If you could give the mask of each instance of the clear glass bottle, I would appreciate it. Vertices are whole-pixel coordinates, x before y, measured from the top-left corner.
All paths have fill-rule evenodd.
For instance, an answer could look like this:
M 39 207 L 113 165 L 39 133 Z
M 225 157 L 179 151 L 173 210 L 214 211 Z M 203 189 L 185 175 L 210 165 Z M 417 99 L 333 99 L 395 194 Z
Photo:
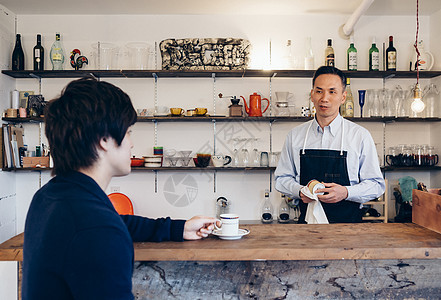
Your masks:
M 354 117 L 354 102 L 352 93 L 350 85 L 350 80 L 351 79 L 347 78 L 347 83 L 346 90 L 347 92 L 345 104 L 345 113 L 344 117 Z
M 335 66 L 335 57 L 334 50 L 332 46 L 332 39 L 328 39 L 327 42 L 327 46 L 325 50 L 325 66 Z
M 379 71 L 379 66 L 380 64 L 379 59 L 380 59 L 378 47 L 377 49 L 376 45 L 376 41 L 375 36 L 372 40 L 372 45 L 369 51 L 369 71 Z
M 281 196 L 281 202 L 279 206 L 278 215 L 278 222 L 281 223 L 288 223 L 290 218 L 290 209 L 286 201 L 285 195 L 283 193 Z
M 307 37 L 306 44 L 306 54 L 304 60 L 304 69 L 307 70 L 314 70 L 314 56 L 312 48 L 311 37 Z
M 287 40 L 286 48 L 285 52 L 284 63 L 284 69 L 293 70 L 295 69 L 296 65 L 296 60 L 293 54 L 292 47 L 292 42 L 291 40 Z
M 263 203 L 261 209 L 261 221 L 264 223 L 272 223 L 273 221 L 273 207 L 269 197 L 269 190 L 265 190 L 265 195 Z
M 350 46 L 347 51 L 347 70 L 350 71 L 357 71 L 357 50 L 354 45 L 354 39 L 352 35 L 350 38 Z
M 50 54 L 50 58 L 52 65 L 52 70 L 63 70 L 64 68 L 64 63 L 65 57 L 64 52 L 61 41 L 60 40 L 60 33 L 56 33 L 56 39 L 52 45 L 51 47 Z

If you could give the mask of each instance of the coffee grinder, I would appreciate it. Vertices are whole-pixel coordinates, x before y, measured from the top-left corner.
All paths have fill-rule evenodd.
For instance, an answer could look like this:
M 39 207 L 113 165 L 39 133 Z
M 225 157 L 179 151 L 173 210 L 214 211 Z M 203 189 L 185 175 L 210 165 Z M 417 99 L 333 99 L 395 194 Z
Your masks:
M 240 100 L 235 96 L 223 96 L 221 92 L 219 95 L 219 98 L 228 98 L 231 100 L 231 104 L 229 107 L 229 116 L 232 117 L 242 117 L 243 115 L 243 106 L 239 104 Z

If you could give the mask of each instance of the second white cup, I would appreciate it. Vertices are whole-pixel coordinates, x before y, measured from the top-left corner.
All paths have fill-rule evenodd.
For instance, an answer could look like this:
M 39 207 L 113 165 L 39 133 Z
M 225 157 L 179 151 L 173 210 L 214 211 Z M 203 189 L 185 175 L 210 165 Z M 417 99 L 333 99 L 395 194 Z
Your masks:
M 221 227 L 215 226 L 216 228 L 222 232 L 222 235 L 227 235 L 234 236 L 238 234 L 239 230 L 239 216 L 235 214 L 220 214 L 220 219 L 222 223 Z

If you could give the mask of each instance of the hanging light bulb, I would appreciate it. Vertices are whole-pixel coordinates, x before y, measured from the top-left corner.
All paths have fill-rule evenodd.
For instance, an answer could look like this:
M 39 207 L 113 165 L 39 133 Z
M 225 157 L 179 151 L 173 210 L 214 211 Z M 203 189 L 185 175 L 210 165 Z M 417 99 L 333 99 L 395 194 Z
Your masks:
M 419 67 L 418 69 L 419 64 L 418 63 L 416 64 L 417 78 L 417 83 L 415 84 L 413 100 L 411 104 L 411 110 L 416 113 L 420 113 L 424 110 L 425 106 L 425 105 L 421 98 L 422 98 L 422 92 L 419 83 Z M 417 62 L 418 62 L 420 58 L 420 53 L 418 47 L 418 43 L 419 21 L 419 0 L 417 0 L 416 19 L 416 26 L 417 24 L 416 33 L 416 37 L 414 46 L 417 53 Z
M 422 98 L 421 96 L 422 92 L 420 87 L 418 83 L 415 86 L 414 91 L 413 102 L 411 103 L 411 107 L 412 111 L 416 113 L 420 113 L 424 110 L 425 106 L 425 105 L 421 98 Z

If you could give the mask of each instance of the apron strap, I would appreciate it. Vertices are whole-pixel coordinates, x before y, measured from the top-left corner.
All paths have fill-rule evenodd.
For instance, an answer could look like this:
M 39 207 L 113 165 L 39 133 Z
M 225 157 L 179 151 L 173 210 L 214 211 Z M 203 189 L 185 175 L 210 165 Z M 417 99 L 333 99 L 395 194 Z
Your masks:
M 314 121 L 313 119 L 312 121 L 308 127 L 304 141 L 302 152 L 303 156 L 305 154 L 305 150 L 307 141 L 307 139 L 310 129 L 311 128 Z M 342 127 L 341 144 L 340 155 L 343 155 L 343 148 L 344 142 L 343 144 L 344 138 L 344 120 L 342 117 Z

